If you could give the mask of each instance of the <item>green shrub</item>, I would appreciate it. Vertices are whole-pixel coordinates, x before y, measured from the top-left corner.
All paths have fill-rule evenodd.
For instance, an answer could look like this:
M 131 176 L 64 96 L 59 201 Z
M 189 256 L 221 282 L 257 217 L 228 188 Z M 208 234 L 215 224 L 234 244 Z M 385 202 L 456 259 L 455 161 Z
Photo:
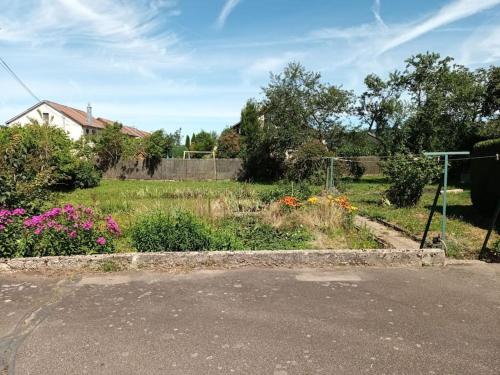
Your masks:
M 0 210 L 0 258 L 7 258 L 20 257 L 24 255 L 23 238 L 23 232 L 24 228 L 23 221 L 25 217 L 26 211 L 17 209 L 15 210 Z
M 390 202 L 399 207 L 407 207 L 417 204 L 423 193 L 424 187 L 438 176 L 441 169 L 439 165 L 434 159 L 423 156 L 418 156 L 397 154 L 382 164 L 382 172 L 390 179 L 390 185 L 388 189 L 385 193 Z
M 167 214 L 158 212 L 145 217 L 139 220 L 131 230 L 133 246 L 140 252 L 182 251 L 199 251 L 211 249 L 211 232 L 209 227 L 200 220 L 189 213 L 185 212 L 178 212 L 171 214 Z
M 228 231 L 232 232 L 239 241 L 237 249 L 250 250 L 277 250 L 300 249 L 307 248 L 312 237 L 308 231 L 304 228 L 299 226 L 291 226 L 287 228 L 275 228 L 268 224 L 263 222 L 255 217 L 246 217 L 242 218 L 232 218 L 224 220 L 219 224 Z
M 66 184 L 68 188 L 91 188 L 95 187 L 99 185 L 102 177 L 102 172 L 95 167 L 93 163 L 87 160 L 81 159 L 77 159 L 72 163 L 67 165 L 65 169 L 68 179 Z
M 54 126 L 34 122 L 25 126 L 13 126 L 0 129 L 0 207 L 9 208 L 23 207 L 33 211 L 40 210 L 46 200 L 50 199 L 50 191 L 56 189 L 95 186 L 100 181 L 100 176 L 96 171 L 89 158 L 85 158 L 78 154 L 78 147 L 69 138 L 66 132 Z
M 493 158 L 483 158 L 479 159 L 473 159 L 471 163 L 471 198 L 475 207 L 488 214 L 491 213 L 500 198 L 500 162 Z M 478 143 L 474 146 L 472 156 L 475 157 L 494 156 L 500 153 L 500 138 Z
M 233 128 L 228 128 L 223 131 L 220 136 L 217 142 L 217 158 L 237 158 L 240 156 L 241 148 L 241 137 Z
M 319 140 L 312 140 L 303 144 L 293 153 L 291 158 L 286 162 L 286 175 L 289 180 L 296 181 L 308 181 L 312 183 L 319 184 L 324 183 L 326 176 L 326 166 L 324 158 L 327 154 L 328 151 L 325 145 Z
M 351 161 L 353 162 L 349 162 L 349 173 L 352 178 L 357 181 L 361 179 L 364 174 L 366 169 L 360 162 L 356 161 Z

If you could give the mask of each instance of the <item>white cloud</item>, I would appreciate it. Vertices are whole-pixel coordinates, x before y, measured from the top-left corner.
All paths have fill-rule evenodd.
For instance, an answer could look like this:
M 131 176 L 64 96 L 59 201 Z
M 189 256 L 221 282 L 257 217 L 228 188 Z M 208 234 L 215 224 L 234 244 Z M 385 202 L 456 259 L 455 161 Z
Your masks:
M 380 12 L 381 4 L 380 0 L 375 0 L 373 5 L 372 7 L 372 11 L 376 20 L 379 25 L 380 26 L 384 28 L 388 28 L 387 27 L 381 16 Z
M 461 54 L 459 58 L 460 62 L 467 65 L 481 65 L 497 63 L 500 61 L 500 26 L 496 25 L 491 25 L 482 27 L 475 31 L 463 44 L 461 50 Z
M 72 50 L 91 58 L 109 59 L 113 58 L 139 62 L 138 69 L 146 70 L 146 61 L 167 61 L 177 56 L 173 51 L 178 41 L 177 36 L 165 27 L 169 17 L 175 14 L 176 2 L 171 0 L 153 0 L 142 2 L 125 2 L 118 0 L 32 0 L 12 5 L 1 5 L 5 0 L 0 0 L 2 11 L 0 15 L 0 42 L 17 45 L 40 46 L 54 52 L 59 48 L 68 51 Z M 163 17 L 157 17 L 160 12 Z
M 322 39 L 326 40 L 331 39 L 344 39 L 349 40 L 369 38 L 384 32 L 384 29 L 378 25 L 374 24 L 362 24 L 362 25 L 345 28 L 325 28 L 312 31 L 309 35 L 310 40 L 318 39 Z
M 441 8 L 438 12 L 429 17 L 422 22 L 415 24 L 409 25 L 404 32 L 386 41 L 379 53 L 383 53 L 410 41 L 437 28 L 470 16 L 500 4 L 500 0 L 456 0 Z
M 226 1 L 217 19 L 216 24 L 217 27 L 220 28 L 224 27 L 225 23 L 227 19 L 234 9 L 240 2 L 242 0 L 226 0 Z

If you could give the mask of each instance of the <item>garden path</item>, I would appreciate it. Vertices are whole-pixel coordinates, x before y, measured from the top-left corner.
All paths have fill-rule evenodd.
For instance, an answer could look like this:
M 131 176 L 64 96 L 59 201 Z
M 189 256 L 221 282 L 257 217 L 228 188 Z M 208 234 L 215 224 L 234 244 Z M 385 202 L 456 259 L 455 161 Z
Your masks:
M 357 215 L 354 220 L 355 225 L 359 227 L 364 227 L 370 231 L 375 237 L 384 243 L 391 248 L 402 249 L 418 249 L 420 245 L 419 243 L 408 237 L 403 233 L 401 232 L 386 226 L 378 222 L 362 216 Z

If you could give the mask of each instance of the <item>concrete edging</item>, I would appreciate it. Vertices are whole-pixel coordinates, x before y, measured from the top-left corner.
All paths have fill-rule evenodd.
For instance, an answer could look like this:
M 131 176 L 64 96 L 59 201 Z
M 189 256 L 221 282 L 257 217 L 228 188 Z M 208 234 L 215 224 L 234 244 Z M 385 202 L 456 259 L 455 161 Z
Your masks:
M 134 253 L 45 257 L 0 259 L 0 272 L 33 271 L 86 271 L 121 270 L 144 269 L 171 270 L 214 268 L 269 267 L 281 267 L 285 268 L 304 267 L 324 268 L 338 266 L 384 266 L 388 267 L 399 266 L 445 266 L 445 252 L 438 249 L 375 249 L 373 250 L 300 250 L 254 251 L 176 252 L 150 253 Z

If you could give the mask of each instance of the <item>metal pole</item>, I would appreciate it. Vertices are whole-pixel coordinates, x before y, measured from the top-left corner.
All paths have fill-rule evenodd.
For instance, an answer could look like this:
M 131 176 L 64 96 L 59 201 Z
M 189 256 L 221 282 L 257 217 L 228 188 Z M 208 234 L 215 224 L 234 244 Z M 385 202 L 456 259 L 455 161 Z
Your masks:
M 447 220 L 446 215 L 447 197 L 448 175 L 448 154 L 445 154 L 444 172 L 444 176 L 443 197 L 443 205 L 442 216 L 443 214 L 442 221 L 442 240 L 445 241 L 446 239 L 446 222 Z
M 213 155 L 214 169 L 215 180 L 217 181 L 218 176 L 217 175 L 217 162 L 216 155 L 215 151 L 213 151 Z
M 332 192 L 334 188 L 334 157 L 330 158 L 330 167 L 331 171 L 330 175 L 331 181 L 330 188 Z
M 424 248 L 428 233 L 433 217 L 441 191 L 442 186 L 443 184 L 443 180 L 444 176 L 440 179 L 438 187 L 436 192 L 431 210 L 421 242 L 420 246 L 420 250 Z
M 487 234 L 485 239 L 481 250 L 481 254 L 484 254 L 486 250 L 487 245 L 490 238 L 491 234 L 500 215 L 500 199 L 499 199 L 494 215 L 493 215 L 491 223 Z

